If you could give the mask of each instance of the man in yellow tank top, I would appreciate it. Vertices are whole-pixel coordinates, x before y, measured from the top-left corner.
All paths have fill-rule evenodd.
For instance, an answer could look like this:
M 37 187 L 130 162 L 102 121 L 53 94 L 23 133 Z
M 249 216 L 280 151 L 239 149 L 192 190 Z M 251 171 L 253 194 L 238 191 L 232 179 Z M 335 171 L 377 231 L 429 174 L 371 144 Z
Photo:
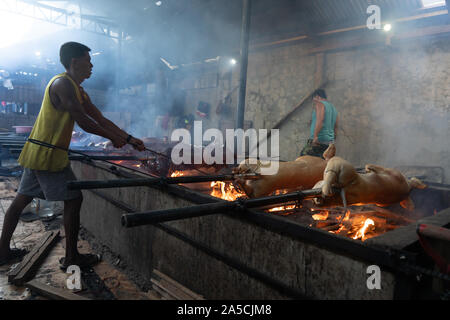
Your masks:
M 98 257 L 91 255 L 81 255 L 77 249 L 77 244 L 80 221 L 80 210 L 82 202 L 82 192 L 67 190 L 66 181 L 76 179 L 71 169 L 67 151 L 60 150 L 69 148 L 73 129 L 75 121 L 84 131 L 110 139 L 115 148 L 120 148 L 129 143 L 136 149 L 142 151 L 145 147 L 142 141 L 133 137 L 118 127 L 112 122 L 104 117 L 100 111 L 93 105 L 90 99 L 81 86 L 82 82 L 91 76 L 93 67 L 89 53 L 90 49 L 85 45 L 74 42 L 69 42 L 62 45 L 60 49 L 60 60 L 67 71 L 52 78 L 46 88 L 40 112 L 29 137 L 61 148 L 50 148 L 27 142 L 24 147 L 19 158 L 20 165 L 25 168 L 16 197 L 6 213 L 0 240 L 0 265 L 8 263 L 26 253 L 22 250 L 10 249 L 10 241 L 23 209 L 36 197 L 42 198 L 51 201 L 64 201 L 64 225 L 66 237 L 66 255 L 61 261 L 63 269 L 70 265 L 77 265 L 81 267 L 90 267 L 99 261 Z

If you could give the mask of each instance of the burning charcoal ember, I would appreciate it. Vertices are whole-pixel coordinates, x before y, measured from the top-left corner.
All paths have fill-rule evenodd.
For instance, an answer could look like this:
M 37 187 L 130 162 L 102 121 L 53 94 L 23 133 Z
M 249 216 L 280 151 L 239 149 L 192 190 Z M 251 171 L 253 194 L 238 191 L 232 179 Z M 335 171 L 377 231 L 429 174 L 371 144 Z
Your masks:
M 338 235 L 360 241 L 365 241 L 368 239 L 409 224 L 415 221 L 407 218 L 403 219 L 401 215 L 389 211 L 375 206 L 352 206 L 346 209 L 342 207 L 324 208 L 313 207 L 312 209 L 307 206 L 293 204 L 291 205 L 285 205 L 267 209 L 266 212 L 276 215 L 283 216 L 302 224 Z M 390 215 L 383 212 L 378 211 L 378 209 L 389 212 L 394 218 L 390 220 Z
M 216 181 L 210 184 L 212 190 L 210 194 L 215 197 L 223 199 L 229 201 L 233 201 L 239 199 L 237 198 L 245 197 L 245 194 L 239 192 L 232 183 L 228 182 Z
M 281 206 L 269 209 L 268 211 L 273 213 L 276 212 L 282 212 L 282 214 L 289 214 L 293 210 L 297 208 L 297 205 L 288 205 L 284 206 Z
M 325 220 L 316 219 L 319 217 L 324 218 L 324 215 L 313 217 L 313 219 L 317 220 L 314 226 L 323 230 L 339 235 L 348 237 L 357 240 L 364 241 L 375 236 L 397 228 L 408 223 L 392 223 L 382 216 L 382 214 L 376 211 L 370 211 L 352 212 L 348 209 L 344 216 L 336 216 L 336 214 L 329 214 Z

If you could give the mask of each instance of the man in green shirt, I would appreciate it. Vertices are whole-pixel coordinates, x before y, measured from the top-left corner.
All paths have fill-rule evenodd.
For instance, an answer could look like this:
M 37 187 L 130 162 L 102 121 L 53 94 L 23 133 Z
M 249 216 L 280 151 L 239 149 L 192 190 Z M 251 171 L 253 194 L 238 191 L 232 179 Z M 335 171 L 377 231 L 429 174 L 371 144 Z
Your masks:
M 320 88 L 313 93 L 313 105 L 314 107 L 312 115 L 312 121 L 310 131 L 310 137 L 308 140 L 306 145 L 301 152 L 301 156 L 306 155 L 321 157 L 323 158 L 322 154 L 327 149 L 329 145 L 335 142 L 337 132 L 338 118 L 338 114 L 336 108 L 327 99 L 326 91 Z

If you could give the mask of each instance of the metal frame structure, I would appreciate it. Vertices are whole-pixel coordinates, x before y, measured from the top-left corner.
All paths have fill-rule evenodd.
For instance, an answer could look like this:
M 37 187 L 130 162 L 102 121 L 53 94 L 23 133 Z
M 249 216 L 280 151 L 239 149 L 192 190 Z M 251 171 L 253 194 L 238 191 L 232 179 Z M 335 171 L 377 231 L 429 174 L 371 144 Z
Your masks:
M 80 30 L 97 34 L 121 41 L 127 37 L 121 29 L 114 22 L 105 20 L 98 17 L 70 12 L 64 9 L 54 7 L 31 0 L 2 0 L 0 3 L 0 11 L 5 11 L 43 21 L 68 27 L 75 28 Z

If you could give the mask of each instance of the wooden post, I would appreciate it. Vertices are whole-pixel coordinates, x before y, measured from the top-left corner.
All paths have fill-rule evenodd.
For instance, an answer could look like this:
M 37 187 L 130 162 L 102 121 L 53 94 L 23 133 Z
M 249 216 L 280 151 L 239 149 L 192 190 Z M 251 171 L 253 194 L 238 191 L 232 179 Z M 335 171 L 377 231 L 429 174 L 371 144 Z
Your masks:
M 251 8 L 252 0 L 243 0 L 242 19 L 241 37 L 240 52 L 240 83 L 238 99 L 238 103 L 236 121 L 236 129 L 244 129 L 245 102 L 246 94 L 247 78 L 248 60 L 249 38 L 250 30 L 251 12 Z

